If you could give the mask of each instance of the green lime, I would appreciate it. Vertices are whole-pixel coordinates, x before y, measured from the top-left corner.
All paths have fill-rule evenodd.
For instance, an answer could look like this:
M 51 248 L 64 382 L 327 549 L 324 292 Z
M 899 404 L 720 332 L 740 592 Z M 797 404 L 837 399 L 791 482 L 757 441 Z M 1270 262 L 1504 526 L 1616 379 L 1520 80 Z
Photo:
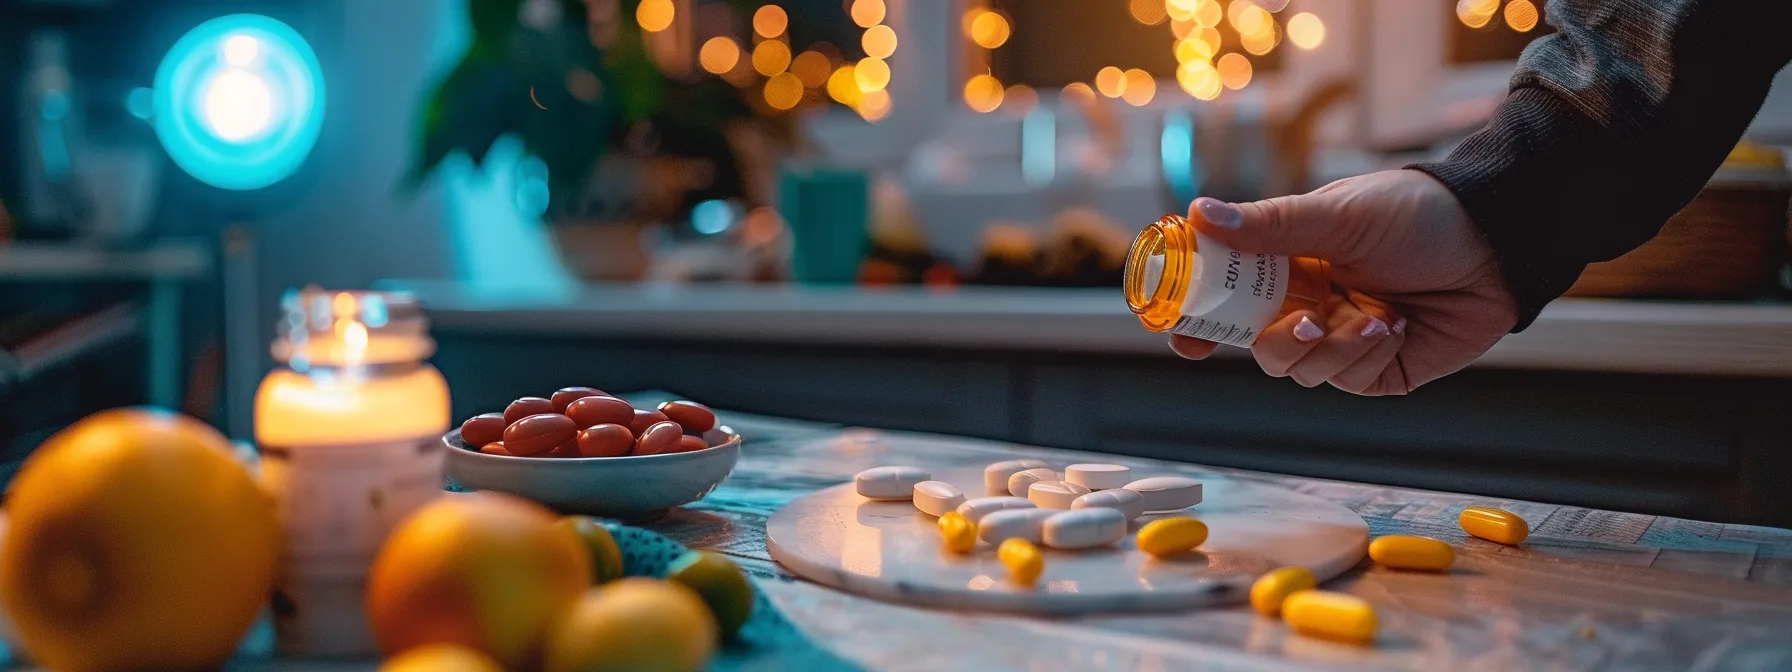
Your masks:
M 559 524 L 569 529 L 583 541 L 589 550 L 592 561 L 594 585 L 601 585 L 623 577 L 623 560 L 621 551 L 617 543 L 609 531 L 595 519 L 587 516 L 568 516 L 560 519 Z
M 753 590 L 748 580 L 735 563 L 720 554 L 709 551 L 696 550 L 688 552 L 676 559 L 669 565 L 666 579 L 686 586 L 699 594 L 714 614 L 721 633 L 725 638 L 731 636 L 746 622 L 753 608 Z

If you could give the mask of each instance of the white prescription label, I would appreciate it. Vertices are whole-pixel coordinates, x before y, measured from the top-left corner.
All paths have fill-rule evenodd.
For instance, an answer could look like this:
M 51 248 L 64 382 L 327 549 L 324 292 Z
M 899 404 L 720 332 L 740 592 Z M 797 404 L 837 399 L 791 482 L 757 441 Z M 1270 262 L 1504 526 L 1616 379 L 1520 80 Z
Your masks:
M 260 474 L 263 485 L 275 499 L 286 546 L 279 573 L 274 608 L 281 648 L 288 653 L 346 655 L 368 652 L 370 647 L 361 598 L 372 561 L 389 533 L 407 516 L 443 495 L 445 451 L 438 436 L 408 441 L 347 445 L 261 446 Z
M 1171 333 L 1248 348 L 1275 317 L 1285 299 L 1289 272 L 1289 258 L 1277 255 L 1241 253 L 1197 231 L 1195 235 L 1200 262 L 1196 278 L 1184 300 L 1179 320 Z

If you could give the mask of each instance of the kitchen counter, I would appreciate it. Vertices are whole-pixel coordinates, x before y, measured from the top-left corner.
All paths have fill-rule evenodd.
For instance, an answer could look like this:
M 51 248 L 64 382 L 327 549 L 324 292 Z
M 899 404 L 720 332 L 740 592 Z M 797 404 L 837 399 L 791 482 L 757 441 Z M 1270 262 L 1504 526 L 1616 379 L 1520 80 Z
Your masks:
M 644 526 L 692 547 L 721 551 L 736 561 L 806 638 L 763 647 L 730 647 L 717 662 L 715 670 L 980 670 L 1209 670 L 1266 671 L 1328 669 L 1423 670 L 1792 670 L 1792 530 L 1722 524 L 1545 503 L 1325 480 L 1215 467 L 1178 460 L 1124 458 L 957 437 L 866 429 L 722 411 L 719 418 L 746 437 L 739 463 L 728 480 L 706 498 Z M 849 481 L 859 470 L 886 464 L 914 464 L 944 470 L 1024 457 L 1062 464 L 1088 461 L 1115 462 L 1141 472 L 1236 479 L 1293 490 L 1343 505 L 1367 521 L 1372 536 L 1413 533 L 1445 540 L 1456 550 L 1456 564 L 1445 573 L 1394 571 L 1364 561 L 1321 587 L 1353 594 L 1375 605 L 1381 627 L 1371 646 L 1337 644 L 1293 634 L 1280 621 L 1259 616 L 1243 604 L 1194 611 L 1039 618 L 927 609 L 860 598 L 796 578 L 770 558 L 765 522 L 781 505 L 816 490 Z M 1468 505 L 1499 506 L 1525 517 L 1534 532 L 1522 545 L 1507 547 L 1466 536 L 1453 521 Z M 373 663 L 305 663 L 262 659 L 239 667 L 279 672 L 373 670 Z M 651 394 L 633 398 L 640 403 L 665 397 Z M 815 655 L 819 645 L 839 659 Z
M 572 296 L 552 299 L 482 297 L 450 283 L 406 282 L 388 284 L 417 290 L 438 327 L 477 333 L 525 333 L 529 335 L 734 341 L 818 345 L 1024 350 L 1111 355 L 1172 356 L 1160 335 L 1144 331 L 1126 309 L 1116 289 L 963 288 L 943 293 L 916 288 L 874 289 L 768 286 L 591 285 Z M 1554 302 L 1528 331 L 1509 336 L 1472 366 L 1480 368 L 1792 378 L 1792 304 L 1702 303 L 1569 299 Z M 1221 357 L 1243 357 L 1244 350 L 1222 347 Z

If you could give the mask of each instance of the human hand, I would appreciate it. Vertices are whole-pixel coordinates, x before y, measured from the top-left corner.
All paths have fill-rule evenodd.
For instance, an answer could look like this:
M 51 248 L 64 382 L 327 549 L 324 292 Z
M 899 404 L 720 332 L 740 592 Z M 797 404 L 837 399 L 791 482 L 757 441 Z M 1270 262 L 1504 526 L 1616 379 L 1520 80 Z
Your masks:
M 1324 322 L 1313 311 L 1296 311 L 1271 324 L 1251 347 L 1256 361 L 1270 376 L 1291 377 L 1307 388 L 1326 383 L 1348 392 L 1373 396 L 1402 394 L 1461 369 L 1487 351 L 1517 323 L 1517 302 L 1505 287 L 1496 256 L 1452 194 L 1444 185 L 1415 170 L 1392 170 L 1344 179 L 1307 194 L 1234 205 L 1203 197 L 1192 202 L 1188 219 L 1202 232 L 1241 251 L 1321 258 L 1331 261 L 1335 286 Z M 1170 345 L 1179 355 L 1202 360 L 1217 347 L 1213 342 L 1172 334 Z

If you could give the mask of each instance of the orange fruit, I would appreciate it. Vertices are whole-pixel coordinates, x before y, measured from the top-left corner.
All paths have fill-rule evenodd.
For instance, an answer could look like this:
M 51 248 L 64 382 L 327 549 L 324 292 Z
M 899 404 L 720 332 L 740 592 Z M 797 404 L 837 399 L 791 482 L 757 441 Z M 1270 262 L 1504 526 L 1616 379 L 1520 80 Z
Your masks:
M 200 421 L 171 413 L 144 409 L 120 409 L 95 414 L 51 437 L 28 458 L 8 492 L 9 527 L 0 555 L 0 598 L 30 656 L 49 668 L 71 672 L 131 669 L 214 669 L 232 655 L 273 588 L 281 541 L 273 500 L 263 492 L 222 435 Z
M 715 618 L 697 593 L 675 582 L 637 577 L 621 579 L 591 591 L 559 621 L 546 645 L 544 672 L 695 672 L 706 668 L 720 641 Z
M 550 511 L 534 502 L 503 494 L 484 492 L 447 496 L 409 516 L 388 537 L 371 567 L 366 604 L 371 628 L 382 651 L 391 654 L 428 644 L 458 644 L 486 653 L 510 670 L 529 668 L 550 627 L 591 585 L 592 562 L 583 542 Z
M 488 656 L 483 653 L 466 647 L 449 644 L 433 644 L 410 649 L 388 660 L 380 667 L 379 672 L 502 672 L 502 668 Z

